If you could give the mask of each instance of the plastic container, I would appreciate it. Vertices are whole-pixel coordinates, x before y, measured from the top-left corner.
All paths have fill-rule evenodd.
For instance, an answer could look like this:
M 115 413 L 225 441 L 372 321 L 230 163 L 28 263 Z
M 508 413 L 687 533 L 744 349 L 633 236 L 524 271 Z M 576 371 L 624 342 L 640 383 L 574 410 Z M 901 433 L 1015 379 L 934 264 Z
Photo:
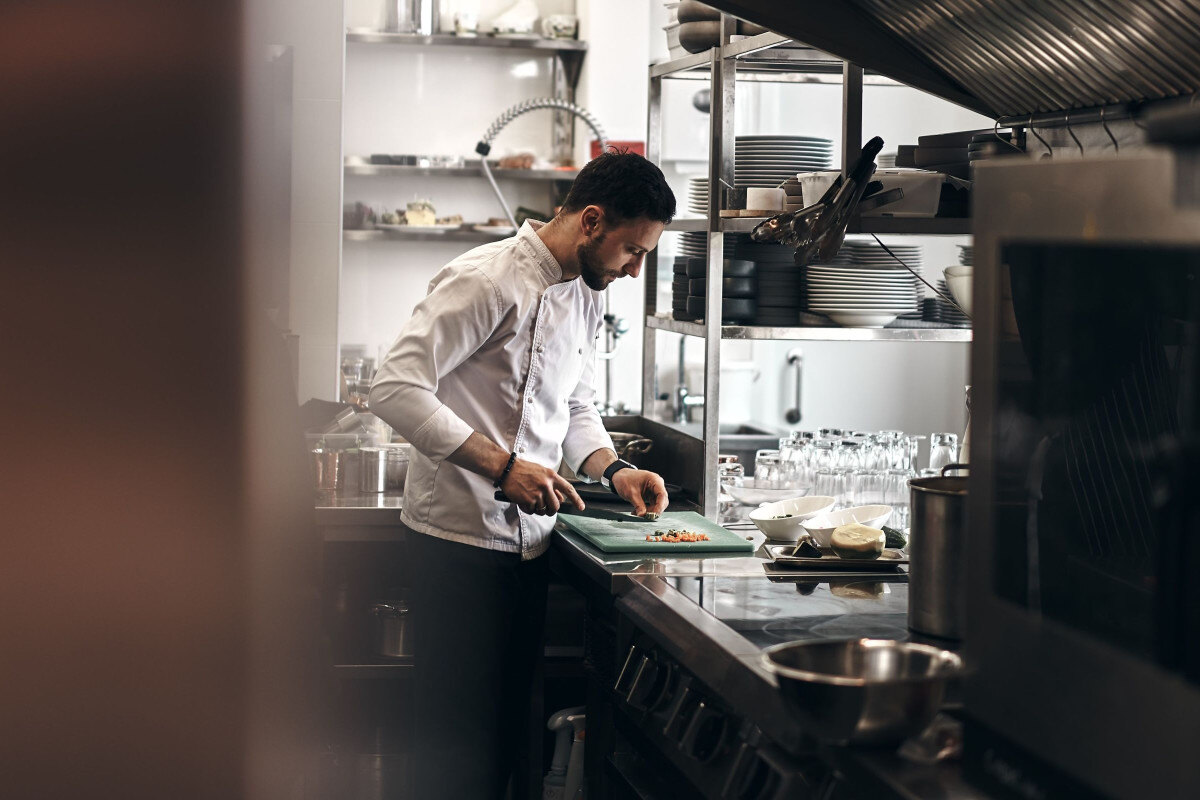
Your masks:
M 871 179 L 881 181 L 884 192 L 897 187 L 903 189 L 904 197 L 900 200 L 861 214 L 865 217 L 885 217 L 932 218 L 936 215 L 940 199 L 941 185 L 945 177 L 940 173 L 914 169 L 882 169 L 875 172 Z M 835 171 L 798 173 L 797 180 L 801 183 L 803 203 L 806 207 L 818 201 L 841 172 Z

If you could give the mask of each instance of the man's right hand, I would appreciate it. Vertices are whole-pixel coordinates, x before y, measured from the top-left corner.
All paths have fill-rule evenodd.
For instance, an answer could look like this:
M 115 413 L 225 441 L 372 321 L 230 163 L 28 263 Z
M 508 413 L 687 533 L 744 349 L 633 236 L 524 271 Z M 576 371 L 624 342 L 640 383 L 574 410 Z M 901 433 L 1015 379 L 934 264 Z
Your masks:
M 517 459 L 500 487 L 509 500 L 528 514 L 552 516 L 558 513 L 561 505 L 568 502 L 581 511 L 585 508 L 584 503 L 570 483 L 555 471 L 530 461 Z

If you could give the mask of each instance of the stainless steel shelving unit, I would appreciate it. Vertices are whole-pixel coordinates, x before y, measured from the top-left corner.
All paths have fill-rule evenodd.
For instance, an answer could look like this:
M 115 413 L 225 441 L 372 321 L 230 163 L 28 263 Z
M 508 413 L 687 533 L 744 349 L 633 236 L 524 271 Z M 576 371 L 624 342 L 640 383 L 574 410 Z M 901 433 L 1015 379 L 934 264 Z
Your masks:
M 483 243 L 500 240 L 507 237 L 492 233 L 469 230 L 447 230 L 443 232 L 421 231 L 407 232 L 403 231 L 374 229 L 370 230 L 361 230 L 347 229 L 343 231 L 343 241 L 362 242 L 391 240 L 396 241 L 453 242 L 466 242 Z
M 450 34 L 420 35 L 352 28 L 347 30 L 346 42 L 379 45 L 410 46 L 481 47 L 569 52 L 582 52 L 587 50 L 587 42 L 573 39 L 554 39 L 538 36 L 497 36 L 493 35 L 461 36 Z
M 862 95 L 864 83 L 897 83 L 878 75 L 864 75 L 864 69 L 771 32 L 731 42 L 737 22 L 728 14 L 721 14 L 721 46 L 649 67 L 647 156 L 657 164 L 662 161 L 662 81 L 667 78 L 708 78 L 711 90 L 708 180 L 711 187 L 734 183 L 734 104 L 738 79 L 778 80 L 816 76 L 828 81 L 839 75 L 843 87 L 842 166 L 843 172 L 859 157 L 862 141 Z M 763 218 L 721 218 L 721 191 L 711 191 L 706 217 L 677 219 L 667 226 L 668 231 L 703 232 L 708 234 L 707 285 L 716 289 L 706 293 L 704 322 L 681 322 L 657 313 L 658 273 L 657 250 L 648 255 L 646 265 L 642 398 L 643 414 L 649 415 L 655 404 L 657 330 L 701 338 L 705 344 L 704 399 L 702 429 L 704 470 L 701 500 L 705 515 L 715 517 L 717 502 L 718 411 L 720 400 L 720 345 L 723 340 L 966 342 L 972 338 L 970 329 L 893 329 L 733 326 L 721 325 L 721 283 L 725 233 L 749 233 Z M 971 232 L 970 219 L 922 219 L 870 217 L 852 221 L 848 232 L 888 234 L 965 235 Z
M 477 178 L 482 176 L 479 159 L 466 160 L 462 167 L 424 167 L 418 166 L 373 164 L 363 157 L 350 156 L 345 159 L 344 172 L 348 176 L 387 177 L 423 177 L 427 176 Z M 490 171 L 498 179 L 505 179 L 531 181 L 572 181 L 578 173 L 578 169 L 515 169 L 501 168 L 493 166 Z
M 823 341 L 914 341 L 971 342 L 971 330 L 962 328 L 923 328 L 919 329 L 891 328 L 803 327 L 721 325 L 720 338 L 726 340 Z M 654 315 L 646 318 L 647 328 L 696 337 L 707 337 L 710 331 L 705 323 L 680 321 L 664 315 Z
M 487 48 L 513 52 L 518 57 L 522 53 L 552 58 L 551 96 L 573 102 L 584 58 L 588 49 L 588 42 L 574 39 L 554 39 L 538 36 L 458 36 L 450 34 L 421 35 L 352 28 L 346 31 L 347 45 L 411 48 Z M 484 177 L 477 158 L 469 160 L 460 168 L 377 165 L 360 156 L 348 156 L 344 164 L 344 175 L 360 177 Z M 344 231 L 344 240 L 361 242 L 387 239 L 484 242 L 503 237 L 471 232 L 439 234 L 385 234 L 380 231 Z M 541 169 L 537 170 L 495 169 L 491 170 L 497 179 L 545 182 L 552 204 L 555 191 L 561 189 L 556 182 L 573 180 L 578 170 Z M 565 112 L 557 111 L 552 114 L 552 159 L 557 163 L 569 163 L 574 145 L 574 118 Z

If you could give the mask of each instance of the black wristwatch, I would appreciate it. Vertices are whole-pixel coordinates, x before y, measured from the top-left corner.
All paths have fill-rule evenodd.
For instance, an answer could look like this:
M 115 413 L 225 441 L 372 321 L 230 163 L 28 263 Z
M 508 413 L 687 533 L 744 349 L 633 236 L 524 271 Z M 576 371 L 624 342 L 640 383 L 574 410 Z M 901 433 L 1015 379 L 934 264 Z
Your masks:
M 615 494 L 618 493 L 613 485 L 612 480 L 615 473 L 623 469 L 638 469 L 635 465 L 621 459 L 617 459 L 605 469 L 599 482 Z

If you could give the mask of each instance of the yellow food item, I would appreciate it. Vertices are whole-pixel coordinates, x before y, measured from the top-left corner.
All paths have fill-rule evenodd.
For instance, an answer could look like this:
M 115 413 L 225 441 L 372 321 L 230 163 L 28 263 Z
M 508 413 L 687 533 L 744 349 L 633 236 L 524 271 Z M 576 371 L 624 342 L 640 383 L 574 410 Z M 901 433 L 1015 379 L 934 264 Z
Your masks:
M 831 546 L 835 554 L 844 559 L 850 559 L 869 560 L 876 559 L 883 553 L 886 537 L 881 529 L 872 528 L 858 523 L 852 523 L 835 528 L 831 535 Z
M 433 226 L 436 222 L 436 212 L 433 205 L 427 200 L 418 200 L 407 203 L 406 214 L 407 224 L 421 226 Z

